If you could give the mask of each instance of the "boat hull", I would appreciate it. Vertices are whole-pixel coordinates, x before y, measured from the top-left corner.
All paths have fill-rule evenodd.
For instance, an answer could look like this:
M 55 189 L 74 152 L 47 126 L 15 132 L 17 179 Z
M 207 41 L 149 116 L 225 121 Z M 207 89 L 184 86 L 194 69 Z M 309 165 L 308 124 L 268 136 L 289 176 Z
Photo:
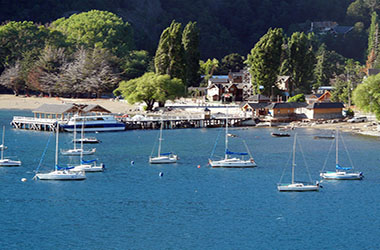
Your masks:
M 167 164 L 176 163 L 178 159 L 179 158 L 175 155 L 169 157 L 168 156 L 152 157 L 150 157 L 149 162 L 151 164 Z
M 247 160 L 243 160 L 236 158 L 233 158 L 229 159 L 225 159 L 217 161 L 209 160 L 209 163 L 211 167 L 216 168 L 250 168 L 255 167 L 257 166 L 253 159 Z
M 124 131 L 125 129 L 125 124 L 121 123 L 116 123 L 118 124 L 100 124 L 90 125 L 86 124 L 84 128 L 84 132 L 101 132 L 120 131 Z M 60 125 L 65 131 L 70 132 L 74 132 L 74 125 Z M 79 124 L 76 126 L 80 129 L 81 129 Z
M 59 181 L 68 180 L 82 180 L 86 179 L 85 173 L 82 171 L 80 172 L 64 171 L 57 170 L 49 173 L 39 173 L 35 175 L 36 178 L 40 180 L 55 180 Z
M 89 144 L 93 144 L 100 143 L 100 141 L 95 138 L 93 139 L 79 139 L 73 140 L 74 143 L 78 143 Z
M 73 167 L 75 168 L 69 170 L 75 172 L 81 171 L 90 172 L 103 172 L 104 168 L 104 164 L 96 165 L 86 164 L 83 164 L 79 165 Z
M 21 166 L 21 161 L 17 161 L 8 159 L 2 159 L 4 160 L 0 160 L 0 166 L 5 167 L 14 167 Z
M 81 149 L 73 150 L 62 150 L 61 153 L 62 155 L 69 156 L 80 156 L 81 154 L 84 155 L 91 155 L 95 153 L 96 151 L 96 149 L 94 148 L 90 150 L 86 151 L 85 149 L 82 154 L 82 152 Z
M 363 174 L 361 172 L 351 173 L 343 172 L 324 172 L 319 175 L 324 179 L 329 180 L 360 180 L 363 178 Z
M 319 191 L 319 184 L 314 185 L 310 184 L 296 183 L 292 184 L 279 184 L 277 187 L 278 191 L 283 192 L 302 192 L 315 191 Z

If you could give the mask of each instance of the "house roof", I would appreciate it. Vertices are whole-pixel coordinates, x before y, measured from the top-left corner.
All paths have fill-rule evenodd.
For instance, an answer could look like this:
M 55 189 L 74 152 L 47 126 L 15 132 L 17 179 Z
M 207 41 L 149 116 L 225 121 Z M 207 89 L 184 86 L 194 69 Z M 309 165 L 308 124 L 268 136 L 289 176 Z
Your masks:
M 265 108 L 270 104 L 266 102 L 264 103 L 245 103 L 243 106 L 243 107 L 247 105 L 251 108 L 254 109 L 258 109 Z
M 264 95 L 259 94 L 255 94 L 257 95 L 254 95 L 248 98 L 248 101 L 270 101 L 270 98 Z
M 85 106 L 84 105 L 81 109 L 82 112 L 87 113 L 94 112 L 107 113 L 111 113 L 110 111 L 106 109 L 99 105 L 91 104 L 88 105 L 84 104 Z
M 73 104 L 44 104 L 31 112 L 36 113 L 55 114 L 71 113 L 75 112 L 79 109 Z
M 337 25 L 339 26 L 336 26 L 332 29 L 338 34 L 346 34 L 352 30 L 353 28 L 353 26 L 343 26 Z
M 301 102 L 303 103 L 293 102 L 283 102 L 279 103 L 272 103 L 265 108 L 271 109 L 288 108 L 295 108 L 306 107 L 307 105 L 308 104 Z
M 335 108 L 344 108 L 344 107 L 343 103 L 339 102 L 315 102 L 317 103 L 310 104 L 306 107 L 309 109 L 318 109 Z

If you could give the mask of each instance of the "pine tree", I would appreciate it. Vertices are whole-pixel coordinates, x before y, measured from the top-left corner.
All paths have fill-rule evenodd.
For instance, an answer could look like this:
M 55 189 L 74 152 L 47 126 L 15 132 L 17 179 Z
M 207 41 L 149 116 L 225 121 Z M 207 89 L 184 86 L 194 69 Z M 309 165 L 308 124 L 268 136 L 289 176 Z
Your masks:
M 184 50 L 185 66 L 186 64 L 185 71 L 186 69 L 185 78 L 186 76 L 185 82 L 186 86 L 194 86 L 198 85 L 200 78 L 199 72 L 200 66 L 199 62 L 200 58 L 199 45 L 199 31 L 197 27 L 197 22 L 189 22 L 185 27 L 182 36 L 182 43 Z
M 178 78 L 184 80 L 184 52 L 182 42 L 181 24 L 174 21 L 171 24 L 168 28 L 164 30 L 160 38 L 159 44 L 156 52 L 155 59 L 155 65 L 156 73 L 161 74 L 168 74 L 172 78 Z
M 277 76 L 279 72 L 279 68 L 281 63 L 281 59 L 283 40 L 283 32 L 281 28 L 277 28 L 273 29 L 269 29 L 267 33 L 256 43 L 250 54 L 248 54 L 246 63 L 249 65 L 249 70 L 252 76 L 253 84 L 254 84 L 253 88 L 255 93 L 259 93 L 261 92 L 268 96 L 271 95 L 272 86 L 274 86 Z M 262 91 L 259 86 L 263 86 L 264 88 Z

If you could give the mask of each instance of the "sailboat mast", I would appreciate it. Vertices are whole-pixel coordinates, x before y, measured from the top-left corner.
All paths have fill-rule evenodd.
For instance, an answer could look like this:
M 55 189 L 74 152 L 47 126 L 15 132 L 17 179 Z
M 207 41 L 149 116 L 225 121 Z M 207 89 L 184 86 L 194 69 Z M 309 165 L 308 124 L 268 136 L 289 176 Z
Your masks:
M 227 155 L 228 145 L 228 106 L 226 106 L 226 125 L 225 140 L 225 159 L 228 159 L 228 153 Z
M 294 184 L 295 167 L 295 158 L 296 144 L 296 140 L 297 134 L 295 134 L 293 146 L 293 154 L 292 169 L 292 184 Z
M 160 135 L 159 140 L 158 153 L 158 157 L 160 157 L 161 147 L 162 135 L 163 125 L 163 121 L 161 120 Z
M 1 156 L 1 160 L 3 160 L 5 147 L 4 143 L 5 133 L 5 126 L 3 126 L 3 130 L 2 141 Z
M 74 150 L 76 150 L 76 134 L 77 136 L 76 127 L 76 118 L 74 115 L 74 135 L 73 133 L 74 141 Z
M 82 164 L 83 154 L 83 147 L 84 131 L 84 119 L 82 122 L 81 137 L 81 147 L 80 160 L 80 164 Z
M 339 133 L 338 135 L 339 131 L 337 128 L 336 133 L 336 139 L 335 137 L 336 141 L 336 165 L 338 165 L 339 160 L 338 156 L 339 158 L 338 149 L 338 143 Z
M 57 170 L 58 162 L 58 147 L 59 131 L 59 125 L 57 121 L 56 134 L 56 145 L 55 160 L 55 167 Z

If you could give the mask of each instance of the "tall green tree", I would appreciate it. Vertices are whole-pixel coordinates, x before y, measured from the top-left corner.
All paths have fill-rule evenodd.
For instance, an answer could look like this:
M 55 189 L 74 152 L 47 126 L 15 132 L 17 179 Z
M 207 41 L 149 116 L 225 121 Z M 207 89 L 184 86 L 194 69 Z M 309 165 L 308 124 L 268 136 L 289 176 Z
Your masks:
M 183 31 L 182 38 L 182 43 L 184 51 L 185 67 L 185 75 L 186 77 L 185 82 L 186 86 L 198 86 L 200 79 L 199 68 L 200 70 L 199 62 L 200 58 L 199 45 L 199 31 L 196 22 L 189 22 L 185 27 Z
M 128 55 L 123 58 L 121 65 L 122 73 L 122 77 L 127 80 L 137 78 L 141 76 L 145 73 L 149 71 L 154 71 L 154 70 L 151 64 L 152 58 L 147 51 L 143 50 L 138 50 L 140 51 L 133 50 L 128 53 Z
M 371 112 L 375 113 L 377 119 L 380 119 L 380 74 L 377 75 L 368 77 L 369 78 L 365 79 L 363 83 L 359 85 L 358 86 L 353 92 L 353 99 L 357 107 L 366 112 Z
M 181 24 L 176 22 L 173 20 L 170 26 L 162 32 L 156 53 L 154 61 L 155 61 L 155 69 L 157 74 L 168 74 L 170 77 L 182 79 L 184 82 L 185 76 L 185 70 L 184 50 L 182 44 L 182 39 Z
M 345 58 L 334 51 L 329 51 L 323 43 L 319 48 L 316 54 L 316 64 L 314 70 L 314 81 L 313 88 L 318 90 L 318 87 L 323 86 L 330 85 L 330 79 L 334 77 L 334 75 L 339 75 L 344 72 L 345 62 Z
M 256 93 L 260 93 L 261 92 L 266 95 L 271 95 L 271 90 L 274 85 L 278 75 L 281 62 L 281 58 L 283 41 L 283 32 L 281 28 L 276 28 L 274 29 L 269 29 L 267 33 L 256 43 L 250 54 L 248 54 L 246 62 L 249 66 L 249 70 L 251 74 L 253 82 L 253 88 Z M 259 86 L 263 86 L 264 88 L 262 91 Z
M 218 60 L 219 59 L 214 58 L 213 59 L 209 59 L 206 61 L 205 62 L 201 60 L 199 61 L 200 69 L 201 74 L 204 76 L 203 79 L 203 85 L 206 85 L 208 81 L 212 76 L 218 69 L 220 64 Z
M 232 72 L 238 72 L 243 69 L 244 69 L 245 66 L 244 61 L 244 57 L 240 55 L 237 53 L 232 53 L 222 58 L 221 62 L 221 66 L 218 72 L 222 74 L 227 74 L 231 71 Z
M 155 102 L 164 102 L 168 100 L 173 100 L 178 97 L 182 96 L 184 93 L 184 85 L 180 79 L 176 78 L 172 78 L 168 75 L 159 75 L 152 72 L 147 72 L 143 76 L 127 81 L 122 81 L 119 86 L 114 92 L 115 95 L 122 95 L 129 103 L 133 104 L 137 102 L 144 102 L 147 106 L 146 110 L 152 110 Z
M 33 55 L 38 55 L 40 50 L 45 47 L 45 41 L 49 35 L 49 31 L 43 26 L 38 26 L 31 22 L 23 21 L 25 22 L 16 22 L 12 21 L 0 26 L 0 72 L 2 72 L 4 66 L 13 67 L 17 61 L 23 60 L 25 53 L 29 53 L 33 52 Z
M 88 48 L 106 48 L 118 57 L 121 58 L 134 48 L 133 30 L 130 24 L 124 21 L 116 15 L 107 11 L 92 10 L 87 12 L 83 12 L 79 14 L 75 14 L 67 18 L 61 18 L 55 21 L 51 25 L 51 29 L 59 31 L 66 35 L 68 42 Z
M 312 34 L 307 35 L 303 33 L 295 32 L 288 40 L 287 47 L 289 62 L 289 71 L 292 78 L 292 82 L 293 84 L 291 92 L 295 93 L 299 92 L 302 93 L 306 93 L 310 92 L 314 75 L 313 74 L 315 61 L 315 57 L 312 46 L 313 39 L 314 39 Z
M 367 54 L 371 53 L 372 49 L 374 51 L 376 56 L 377 56 L 378 52 L 380 34 L 379 33 L 379 23 L 378 16 L 376 12 L 373 12 L 371 16 L 371 22 L 369 30 L 368 41 L 368 45 Z

